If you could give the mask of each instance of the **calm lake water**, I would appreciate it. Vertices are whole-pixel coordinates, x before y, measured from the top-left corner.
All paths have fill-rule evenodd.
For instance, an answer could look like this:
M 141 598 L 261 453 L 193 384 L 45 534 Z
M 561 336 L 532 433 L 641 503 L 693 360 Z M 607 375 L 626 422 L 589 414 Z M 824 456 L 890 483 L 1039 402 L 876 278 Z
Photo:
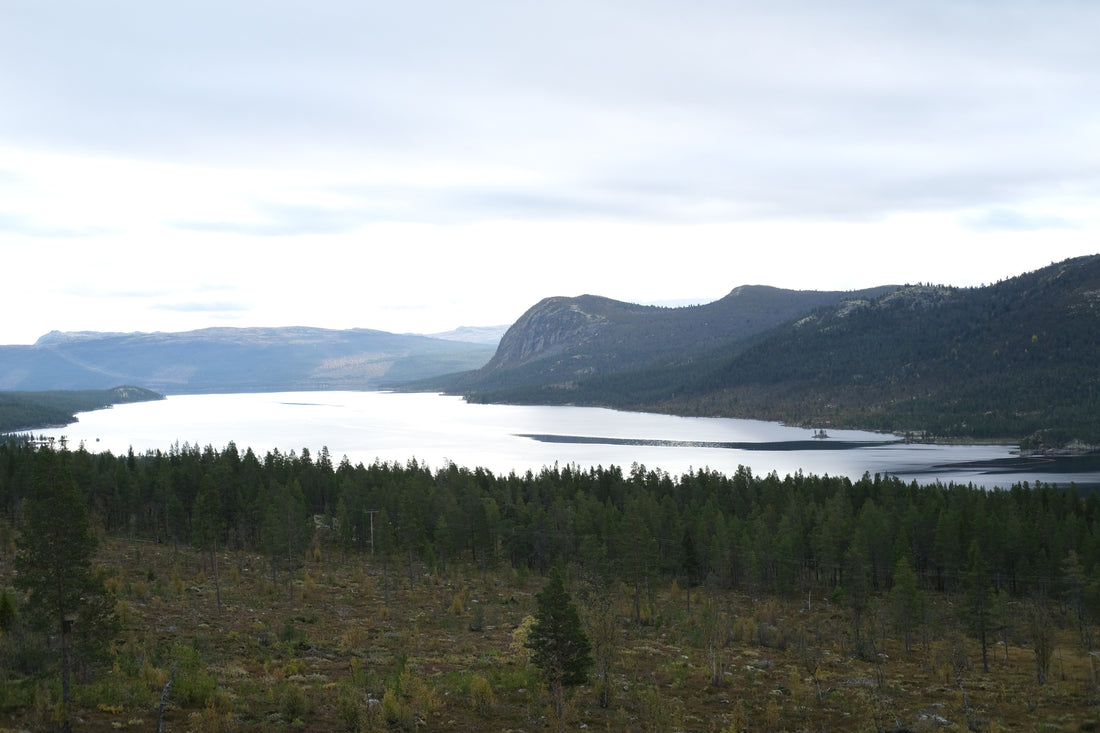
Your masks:
M 1024 480 L 1091 485 L 1100 480 L 1100 467 L 1068 465 L 1051 474 L 1052 464 L 1018 464 L 1011 446 L 953 446 L 907 445 L 888 435 L 859 431 L 830 431 L 826 439 L 815 439 L 813 430 L 751 420 L 679 417 L 582 407 L 479 405 L 452 396 L 379 392 L 295 392 L 283 393 L 172 396 L 163 401 L 124 405 L 80 415 L 78 424 L 34 433 L 67 438 L 72 449 L 82 442 L 88 450 L 120 454 L 170 448 L 174 443 L 223 448 L 232 440 L 242 452 L 250 446 L 259 456 L 275 448 L 284 453 L 307 449 L 315 456 L 326 446 L 336 464 L 345 456 L 354 464 L 415 459 L 435 469 L 450 462 L 470 468 L 481 466 L 497 474 L 540 470 L 545 465 L 620 466 L 627 472 L 635 462 L 676 475 L 703 467 L 731 474 L 744 464 L 756 475 L 803 473 L 858 478 L 865 472 L 896 474 L 907 480 L 971 482 L 982 487 L 1007 486 Z

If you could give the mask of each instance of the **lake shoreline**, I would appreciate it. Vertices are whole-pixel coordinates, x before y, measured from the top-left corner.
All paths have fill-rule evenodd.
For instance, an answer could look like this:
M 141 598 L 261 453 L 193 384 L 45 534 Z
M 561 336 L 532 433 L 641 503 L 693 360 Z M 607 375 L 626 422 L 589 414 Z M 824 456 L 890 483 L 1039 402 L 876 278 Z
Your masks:
M 78 414 L 78 421 L 61 429 L 35 430 L 33 436 L 65 437 L 69 445 L 119 455 L 178 449 L 179 445 L 235 446 L 258 453 L 327 450 L 335 462 L 347 457 L 351 464 L 415 460 L 436 467 L 453 464 L 500 474 L 536 472 L 556 464 L 586 467 L 646 465 L 674 475 L 704 470 L 730 475 L 746 467 L 755 474 L 845 475 L 857 481 L 864 473 L 897 475 L 907 481 L 946 481 L 1004 487 L 1023 481 L 1100 482 L 1100 469 L 1081 462 L 1041 460 L 1022 461 L 1015 443 L 915 441 L 890 433 L 844 429 L 816 430 L 773 422 L 726 418 L 685 417 L 590 407 L 487 405 L 449 395 L 384 391 L 309 391 L 305 392 L 172 395 L 161 401 L 116 405 L 109 409 Z M 1089 469 L 1086 474 L 1074 474 L 1081 465 Z

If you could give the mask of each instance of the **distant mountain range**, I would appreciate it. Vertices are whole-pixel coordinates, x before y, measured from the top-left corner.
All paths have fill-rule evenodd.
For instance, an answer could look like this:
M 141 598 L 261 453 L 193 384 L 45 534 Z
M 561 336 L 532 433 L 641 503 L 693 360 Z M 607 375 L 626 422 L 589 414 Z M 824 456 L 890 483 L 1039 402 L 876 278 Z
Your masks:
M 856 292 L 794 291 L 762 286 L 741 286 L 711 304 L 672 308 L 631 304 L 591 295 L 546 298 L 535 305 L 500 336 L 502 328 L 463 329 L 434 337 L 358 329 L 338 331 L 312 328 L 217 328 L 181 333 L 49 333 L 32 346 L 0 346 L 0 390 L 104 390 L 124 383 L 166 394 L 295 390 L 396 388 L 445 391 L 481 402 L 596 405 L 679 414 L 757 418 L 818 427 L 850 427 L 954 438 L 1011 439 L 1036 448 L 1100 442 L 1100 254 L 1066 261 L 979 289 L 931 285 L 889 285 Z
M 529 310 L 507 331 L 491 361 L 479 369 L 421 383 L 419 387 L 459 393 L 476 402 L 597 405 L 683 414 L 758 418 L 822 427 L 853 427 L 938 436 L 1019 439 L 1032 448 L 1064 444 L 1072 440 L 1100 443 L 1100 255 L 1072 259 L 983 288 L 922 285 L 889 286 L 858 292 L 791 291 L 759 286 L 740 287 L 713 304 L 673 309 L 639 306 L 593 296 L 544 299 Z
M 286 328 L 214 328 L 178 333 L 138 333 L 50 332 L 30 346 L 0 346 L 0 390 L 102 390 L 124 384 L 137 385 L 164 394 L 334 389 L 371 389 L 457 371 L 473 369 L 486 363 L 496 349 L 489 329 L 472 332 L 478 343 L 460 340 L 456 333 L 445 339 L 364 329 L 340 330 L 290 327 Z
M 498 325 L 496 326 L 476 327 L 466 326 L 445 332 L 428 334 L 429 337 L 439 339 L 489 345 L 495 348 L 509 327 L 508 325 Z

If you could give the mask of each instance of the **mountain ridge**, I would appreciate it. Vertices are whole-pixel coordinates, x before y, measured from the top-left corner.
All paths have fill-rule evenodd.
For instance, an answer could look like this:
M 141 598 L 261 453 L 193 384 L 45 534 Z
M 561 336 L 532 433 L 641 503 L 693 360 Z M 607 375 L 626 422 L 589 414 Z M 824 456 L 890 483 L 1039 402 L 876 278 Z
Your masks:
M 813 309 L 852 297 L 875 297 L 898 287 L 890 285 L 856 291 L 822 291 L 788 290 L 770 286 L 741 285 L 719 300 L 704 304 L 672 308 L 623 302 L 596 295 L 547 297 L 535 304 L 504 334 L 493 358 L 479 370 L 424 383 L 425 388 L 440 387 L 461 393 L 474 400 L 506 401 L 523 398 L 516 392 L 539 382 L 568 391 L 573 389 L 577 381 L 649 365 L 667 363 L 682 359 L 684 355 L 735 343 L 746 344 L 755 337 L 792 318 L 810 313 Z
M 1076 440 L 1100 445 L 1100 315 L 1100 254 L 1068 260 L 988 286 L 903 285 L 829 295 L 833 302 L 810 305 L 798 292 L 744 285 L 716 303 L 660 313 L 589 296 L 541 300 L 507 332 L 495 356 L 481 369 L 435 381 L 433 386 L 482 402 L 592 405 L 687 415 L 743 417 L 827 427 L 848 427 L 980 439 L 1005 438 L 1044 448 Z M 711 317 L 724 312 L 725 322 Z

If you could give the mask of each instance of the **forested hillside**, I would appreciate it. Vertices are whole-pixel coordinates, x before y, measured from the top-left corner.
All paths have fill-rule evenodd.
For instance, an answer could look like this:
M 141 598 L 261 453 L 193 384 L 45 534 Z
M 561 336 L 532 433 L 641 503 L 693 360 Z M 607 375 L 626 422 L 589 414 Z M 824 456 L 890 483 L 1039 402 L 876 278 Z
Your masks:
M 0 391 L 0 433 L 8 433 L 36 428 L 67 425 L 77 420 L 76 413 L 100 409 L 116 404 L 164 399 L 160 394 L 136 387 L 117 387 L 109 390 L 5 392 Z
M 870 297 L 892 291 L 890 286 L 852 293 L 835 291 L 795 291 L 763 286 L 740 286 L 721 299 L 704 305 L 676 308 L 637 305 L 591 295 L 546 298 L 531 308 L 505 333 L 492 359 L 481 370 L 435 380 L 424 386 L 480 395 L 494 395 L 491 399 L 528 401 L 528 389 L 540 386 L 558 394 L 549 399 L 553 402 L 567 400 L 579 385 L 594 377 L 682 359 L 685 354 L 698 353 L 718 348 L 744 348 L 755 337 L 791 319 L 851 297 Z
M 914 285 L 879 299 L 851 302 L 835 309 L 826 309 L 771 334 L 748 351 L 727 357 L 712 353 L 707 369 L 697 371 L 690 382 L 677 382 L 675 394 L 662 399 L 665 409 L 732 414 L 750 412 L 767 418 L 898 431 L 913 430 L 951 436 L 1031 438 L 1031 442 L 1058 446 L 1071 439 L 1100 444 L 1100 372 L 1095 368 L 1100 359 L 1100 256 L 1071 261 L 983 288 L 965 289 Z
M 661 359 L 617 364 L 617 368 L 570 373 L 567 381 L 543 367 L 561 362 L 555 357 L 533 360 L 503 376 L 485 368 L 454 383 L 469 399 L 482 401 L 593 404 L 685 414 L 759 418 L 802 424 L 853 427 L 940 436 L 1015 439 L 1037 447 L 1062 445 L 1073 439 L 1100 444 L 1100 373 L 1095 366 L 1100 360 L 1100 255 L 1071 260 L 979 289 L 914 284 L 875 295 L 853 296 L 753 335 L 707 348 L 681 345 L 678 352 Z M 595 335 L 584 343 L 590 363 L 608 363 L 619 347 Z M 538 341 L 534 331 L 525 340 Z

